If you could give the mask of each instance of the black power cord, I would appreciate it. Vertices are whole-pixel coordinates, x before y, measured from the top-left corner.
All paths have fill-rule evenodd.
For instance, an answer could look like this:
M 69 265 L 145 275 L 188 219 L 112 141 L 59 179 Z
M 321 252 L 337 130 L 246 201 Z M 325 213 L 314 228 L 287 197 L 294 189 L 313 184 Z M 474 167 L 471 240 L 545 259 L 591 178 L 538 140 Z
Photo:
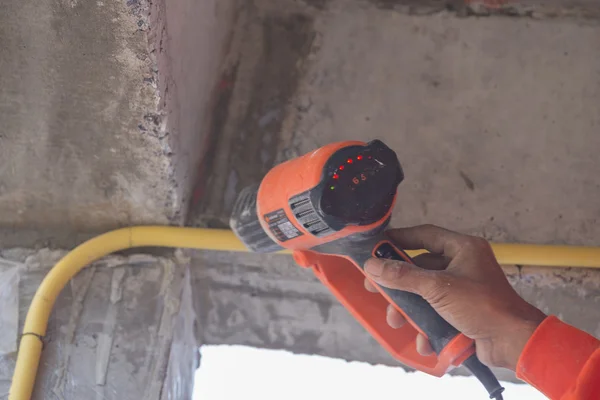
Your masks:
M 502 393 L 504 389 L 499 382 L 493 373 L 488 367 L 481 363 L 475 353 L 462 363 L 483 385 L 488 392 L 491 399 L 499 400 L 503 400 Z

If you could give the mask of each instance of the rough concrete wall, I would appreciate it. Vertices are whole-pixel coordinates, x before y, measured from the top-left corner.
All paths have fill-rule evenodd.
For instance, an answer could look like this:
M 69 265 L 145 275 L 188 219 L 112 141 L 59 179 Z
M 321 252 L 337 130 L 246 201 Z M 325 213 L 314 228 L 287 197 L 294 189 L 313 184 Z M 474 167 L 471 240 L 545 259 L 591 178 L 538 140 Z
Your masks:
M 333 141 L 381 138 L 399 153 L 407 178 L 401 185 L 393 226 L 434 223 L 497 241 L 600 245 L 600 198 L 598 117 L 600 64 L 600 26 L 595 18 L 574 19 L 571 10 L 596 12 L 597 2 L 578 3 L 553 14 L 551 5 L 525 3 L 538 13 L 483 17 L 447 10 L 447 2 L 373 1 L 328 1 L 285 2 L 254 1 L 243 10 L 233 43 L 240 42 L 228 93 L 227 102 L 214 112 L 224 113 L 212 191 L 197 214 L 216 225 L 226 225 L 235 193 L 257 180 L 274 164 Z M 394 363 L 310 275 L 282 256 L 201 254 L 193 259 L 199 303 L 205 343 L 238 343 L 387 364 Z M 600 272 L 509 267 L 511 282 L 526 298 L 546 312 L 553 313 L 595 335 L 599 335 Z M 272 64 L 286 66 L 272 73 Z
M 201 342 L 208 344 L 243 344 L 262 348 L 283 349 L 306 354 L 316 354 L 353 361 L 357 360 L 376 364 L 399 365 L 358 323 L 313 275 L 311 271 L 295 265 L 291 257 L 279 255 L 262 256 L 251 254 L 197 253 L 192 260 L 195 292 L 201 330 Z M 566 321 L 600 338 L 600 275 L 594 271 L 561 269 L 552 270 L 530 267 L 513 267 L 505 267 L 511 283 L 523 297 L 546 313 L 556 315 Z M 511 371 L 498 369 L 496 374 L 503 379 L 517 381 Z M 465 374 L 460 368 L 453 373 Z
M 235 22 L 235 30 L 224 67 L 221 81 L 216 90 L 212 113 L 214 117 L 210 134 L 214 140 L 210 168 L 211 175 L 198 182 L 199 193 L 203 194 L 202 198 L 192 205 L 191 223 L 220 227 L 226 226 L 222 216 L 228 215 L 240 187 L 247 182 L 260 180 L 275 161 L 277 147 L 288 100 L 295 93 L 303 62 L 310 49 L 314 33 L 312 29 L 312 18 L 297 11 L 304 7 L 290 2 L 279 2 L 274 11 L 262 9 L 260 2 L 240 1 Z
M 158 258 L 145 255 L 134 255 L 127 257 L 110 257 L 85 269 L 63 291 L 59 298 L 48 327 L 34 398 L 39 399 L 177 399 L 190 398 L 193 385 L 193 374 L 198 364 L 197 345 L 194 334 L 195 314 L 193 310 L 189 272 L 186 267 L 190 261 L 182 257 Z M 3 324 L 2 342 L 0 348 L 16 347 L 19 335 L 31 298 L 47 271 L 64 253 L 59 251 L 13 249 L 0 252 L 0 278 L 10 271 L 18 271 L 20 279 L 12 301 L 5 296 L 0 297 L 3 315 L 10 312 L 8 305 L 18 301 L 14 324 Z M 14 350 L 0 355 L 0 398 L 8 392 L 16 355 Z
M 6 231 L 46 230 L 97 231 L 121 225 L 175 222 L 177 200 L 173 189 L 171 155 L 167 143 L 147 128 L 149 115 L 157 110 L 159 94 L 153 81 L 153 64 L 148 55 L 145 19 L 136 16 L 123 0 L 79 1 L 48 0 L 33 2 L 6 0 L 0 6 L 0 120 L 0 176 L 0 226 Z M 18 245 L 24 246 L 38 239 L 39 234 L 34 238 L 21 235 Z
M 215 0 L 166 2 L 162 0 L 47 0 L 31 3 L 7 0 L 0 5 L 0 174 L 0 233 L 4 247 L 38 245 L 70 247 L 89 234 L 125 225 L 183 223 L 202 160 L 209 150 L 210 107 L 213 91 L 218 80 L 234 13 L 233 2 Z

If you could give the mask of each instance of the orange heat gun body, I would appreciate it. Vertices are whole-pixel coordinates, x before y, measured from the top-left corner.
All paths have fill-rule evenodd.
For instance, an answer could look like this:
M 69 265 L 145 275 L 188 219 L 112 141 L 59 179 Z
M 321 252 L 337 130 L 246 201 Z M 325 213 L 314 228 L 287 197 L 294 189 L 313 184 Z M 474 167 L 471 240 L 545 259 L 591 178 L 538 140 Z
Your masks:
M 455 366 L 464 365 L 484 384 L 491 398 L 501 400 L 503 389 L 491 371 L 477 359 L 473 341 L 459 332 L 445 320 L 424 300 L 416 294 L 377 286 L 379 293 L 370 293 L 364 289 L 363 264 L 371 257 L 387 258 L 413 262 L 410 258 L 384 235 L 396 200 L 398 186 L 405 177 L 395 152 L 377 139 L 369 143 L 350 141 L 330 144 L 297 158 L 278 165 L 268 172 L 259 186 L 248 187 L 241 192 L 236 202 L 230 223 L 234 232 L 250 250 L 258 252 L 273 252 L 284 248 L 293 250 L 294 259 L 301 266 L 311 268 L 319 279 L 384 348 L 403 364 L 435 376 L 441 376 Z M 387 304 L 392 304 L 410 323 L 399 329 L 393 329 L 387 325 L 385 316 Z M 422 356 L 416 350 L 415 339 L 419 332 L 428 338 L 436 355 Z

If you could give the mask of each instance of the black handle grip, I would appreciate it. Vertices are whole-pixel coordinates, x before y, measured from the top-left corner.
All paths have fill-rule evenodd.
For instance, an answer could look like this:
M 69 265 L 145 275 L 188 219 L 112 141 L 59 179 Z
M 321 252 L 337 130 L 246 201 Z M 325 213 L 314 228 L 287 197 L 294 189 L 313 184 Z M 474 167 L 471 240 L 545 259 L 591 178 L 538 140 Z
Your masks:
M 409 292 L 391 289 L 380 286 L 381 289 L 428 338 L 434 351 L 439 354 L 453 338 L 460 333 L 436 312 L 427 301 L 420 296 Z M 321 253 L 328 254 L 350 256 L 358 267 L 363 268 L 366 261 L 375 253 L 376 257 L 402 261 L 411 260 L 409 256 L 395 247 L 392 243 L 381 231 L 372 235 L 363 235 L 359 234 L 346 237 L 314 247 L 311 250 Z
M 436 312 L 421 296 L 408 292 L 386 288 L 380 285 L 380 288 L 393 302 L 428 338 L 434 351 L 438 354 L 460 333 Z M 320 253 L 350 257 L 358 267 L 363 268 L 366 261 L 374 255 L 379 258 L 413 262 L 411 258 L 401 250 L 395 247 L 382 232 L 377 232 L 372 235 L 357 234 L 320 245 L 310 249 Z M 476 355 L 472 355 L 463 363 L 485 386 L 491 398 L 502 400 L 502 394 L 503 389 L 489 368 L 484 365 L 477 359 Z
M 417 294 L 399 290 L 391 289 L 381 286 L 381 288 L 386 294 L 405 314 L 427 336 L 434 351 L 439 354 L 442 350 L 459 332 L 436 312 L 427 301 Z M 374 250 L 375 257 L 401 261 L 411 260 L 409 256 L 405 254 L 399 254 L 397 249 L 389 243 L 382 243 Z

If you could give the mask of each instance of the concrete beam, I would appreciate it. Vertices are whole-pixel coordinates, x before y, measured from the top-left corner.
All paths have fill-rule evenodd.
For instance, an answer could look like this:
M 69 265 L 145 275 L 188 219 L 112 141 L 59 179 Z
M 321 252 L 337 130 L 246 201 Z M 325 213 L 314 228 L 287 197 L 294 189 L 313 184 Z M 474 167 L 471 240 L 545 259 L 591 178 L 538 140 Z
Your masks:
M 111 256 L 87 268 L 75 277 L 60 295 L 49 324 L 35 390 L 34 399 L 58 398 L 71 399 L 95 398 L 104 400 L 117 399 L 179 399 L 191 397 L 194 372 L 198 365 L 198 344 L 194 336 L 195 318 L 187 259 L 180 257 L 165 258 L 139 254 L 125 257 Z M 20 282 L 13 289 L 11 298 L 4 290 L 0 300 L 3 318 L 12 311 L 16 300 L 18 305 L 15 324 L 3 325 L 0 347 L 7 349 L 12 346 L 13 350 L 0 355 L 0 396 L 8 393 L 16 356 L 16 346 L 31 299 L 48 270 L 64 253 L 60 251 L 9 249 L 0 252 L 0 282 L 10 272 L 17 272 Z
M 208 149 L 206 132 L 210 122 L 210 100 L 220 72 L 235 9 L 233 2 L 216 0 L 171 2 L 142 0 L 64 1 L 45 0 L 29 4 L 8 0 L 1 4 L 2 52 L 0 60 L 0 172 L 0 240 L 3 246 L 34 246 L 72 247 L 78 240 L 103 231 L 126 225 L 143 224 L 180 224 L 184 221 L 201 163 Z
M 348 360 L 396 366 L 401 365 L 388 355 L 313 275 L 311 271 L 295 265 L 290 256 L 197 252 L 192 260 L 196 303 L 200 320 L 202 344 L 238 344 L 275 349 L 282 349 L 305 354 L 316 354 Z M 600 275 L 592 270 L 552 269 L 510 266 L 505 268 L 511 283 L 523 297 L 546 313 L 554 315 L 600 338 Z M 497 373 L 503 380 L 518 381 L 510 371 L 498 369 Z M 466 374 L 461 368 L 453 373 Z
M 0 23 L 3 28 L 3 55 L 0 61 L 0 111 L 3 122 L 0 132 L 0 173 L 3 178 L 0 187 L 0 226 L 7 229 L 67 228 L 71 231 L 101 230 L 123 224 L 175 221 L 178 200 L 170 171 L 172 158 L 163 126 L 155 126 L 158 98 L 152 61 L 149 56 L 145 29 L 148 21 L 132 14 L 125 2 L 115 0 L 101 1 L 44 1 L 29 3 L 9 0 L 3 3 Z
M 225 115 L 221 129 L 211 133 L 220 140 L 209 188 L 196 213 L 214 225 L 226 226 L 235 196 L 243 187 L 258 182 L 272 165 L 333 141 L 381 138 L 397 151 L 407 175 L 399 190 L 400 201 L 392 220 L 399 226 L 433 223 L 498 241 L 584 245 L 598 245 L 600 208 L 597 148 L 600 144 L 596 108 L 600 95 L 594 84 L 600 71 L 600 59 L 588 49 L 600 47 L 600 25 L 569 20 L 532 21 L 516 18 L 459 18 L 449 13 L 420 18 L 362 4 L 330 1 L 326 11 L 310 7 L 276 7 L 271 3 L 258 7 L 249 7 L 239 16 L 248 22 L 237 24 L 232 59 L 239 70 L 228 86 L 232 95 L 216 110 Z M 265 72 L 275 64 L 287 66 L 275 74 Z

